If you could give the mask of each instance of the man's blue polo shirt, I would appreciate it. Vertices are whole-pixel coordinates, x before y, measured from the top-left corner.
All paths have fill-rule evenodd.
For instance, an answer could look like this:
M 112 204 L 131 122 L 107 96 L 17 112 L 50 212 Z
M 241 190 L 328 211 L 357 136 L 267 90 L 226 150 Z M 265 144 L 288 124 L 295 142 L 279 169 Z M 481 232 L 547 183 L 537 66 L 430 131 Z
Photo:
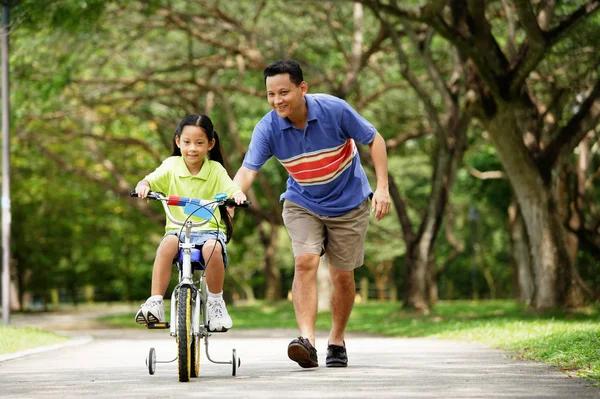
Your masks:
M 281 196 L 281 200 L 287 199 L 317 214 L 325 216 L 340 216 L 359 206 L 372 192 L 366 175 L 361 165 L 355 142 L 366 145 L 372 142 L 377 130 L 342 99 L 324 94 L 307 94 L 305 97 L 308 109 L 307 123 L 304 130 L 296 128 L 287 118 L 280 118 L 274 110 L 265 115 L 254 128 L 251 141 L 242 166 L 258 171 L 271 156 L 275 156 L 287 170 L 290 176 L 287 181 L 287 190 Z

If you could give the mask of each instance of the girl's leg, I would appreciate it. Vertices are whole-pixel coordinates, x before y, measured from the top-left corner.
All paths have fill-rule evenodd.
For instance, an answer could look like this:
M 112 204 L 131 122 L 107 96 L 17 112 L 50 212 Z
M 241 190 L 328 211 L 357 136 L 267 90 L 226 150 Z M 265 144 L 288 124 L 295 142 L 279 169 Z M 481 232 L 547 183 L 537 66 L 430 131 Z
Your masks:
M 219 241 L 213 240 L 207 240 L 202 247 L 202 254 L 206 264 L 206 271 L 205 275 L 209 293 L 207 301 L 208 327 L 209 331 L 225 331 L 232 327 L 233 323 L 227 311 L 225 303 L 222 296 L 224 277 L 224 261 L 222 253 L 222 246 Z
M 202 251 L 203 258 L 206 263 L 206 280 L 209 292 L 217 294 L 222 292 L 224 280 L 225 272 L 221 243 L 216 240 L 208 240 L 203 244 Z
M 157 250 L 156 256 L 153 268 L 152 281 L 152 287 L 151 294 L 164 296 L 170 282 L 172 269 L 173 261 L 179 249 L 179 240 L 177 236 L 171 235 L 167 235 L 162 240 Z

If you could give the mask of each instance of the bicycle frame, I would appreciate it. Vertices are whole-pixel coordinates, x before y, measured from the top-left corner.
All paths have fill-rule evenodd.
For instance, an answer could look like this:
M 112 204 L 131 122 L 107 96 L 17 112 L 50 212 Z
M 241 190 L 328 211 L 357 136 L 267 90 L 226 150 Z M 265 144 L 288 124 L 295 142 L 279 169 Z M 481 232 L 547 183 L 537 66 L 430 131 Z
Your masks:
M 184 227 L 184 242 L 179 242 L 179 247 L 182 252 L 182 267 L 179 273 L 179 282 L 173 290 L 171 297 L 171 304 L 170 335 L 174 337 L 177 335 L 176 330 L 175 316 L 176 296 L 181 286 L 189 286 L 195 294 L 195 299 L 192 305 L 192 335 L 197 337 L 206 333 L 207 318 L 205 309 L 207 292 L 206 283 L 204 279 L 204 273 L 202 272 L 198 281 L 194 281 L 192 262 L 192 250 L 195 246 L 191 241 L 191 232 L 193 227 L 198 227 L 207 223 L 208 219 L 198 222 L 193 222 L 190 220 L 183 222 L 175 218 L 171 212 L 167 201 L 161 200 L 161 203 L 169 220 L 173 223 Z M 207 209 L 212 213 L 219 203 L 218 201 L 210 201 L 202 200 L 199 205 Z M 200 327 L 200 315 L 202 309 L 203 320 L 202 327 Z

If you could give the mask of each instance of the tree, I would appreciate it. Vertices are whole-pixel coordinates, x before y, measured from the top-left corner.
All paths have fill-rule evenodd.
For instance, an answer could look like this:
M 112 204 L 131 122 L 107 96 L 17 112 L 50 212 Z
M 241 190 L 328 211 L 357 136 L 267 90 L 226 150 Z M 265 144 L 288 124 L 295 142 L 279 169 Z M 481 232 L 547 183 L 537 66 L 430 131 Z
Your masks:
M 557 52 L 563 44 L 573 50 L 581 49 L 591 42 L 580 38 L 593 34 L 598 37 L 598 22 L 593 17 L 600 7 L 600 1 L 588 1 L 577 7 L 567 4 L 560 6 L 554 2 L 541 2 L 536 8 L 528 1 L 515 1 L 502 7 L 495 3 L 457 1 L 453 2 L 432 2 L 418 9 L 401 8 L 393 1 L 365 1 L 367 5 L 380 12 L 430 26 L 456 48 L 464 61 L 465 73 L 469 88 L 471 111 L 486 128 L 513 188 L 525 223 L 536 278 L 535 287 L 534 306 L 539 309 L 561 306 L 574 307 L 584 303 L 582 283 L 569 255 L 555 191 L 556 181 L 555 174 L 561 164 L 588 132 L 596 126 L 600 116 L 600 80 L 597 75 L 598 58 L 586 56 L 587 70 L 574 76 L 564 71 L 549 70 L 549 66 L 556 65 Z M 503 16 L 508 35 L 502 37 L 494 32 L 495 15 Z M 563 82 L 557 90 L 547 90 L 541 82 Z M 576 112 L 570 113 L 579 95 L 582 99 Z M 562 56 L 561 63 L 572 61 Z

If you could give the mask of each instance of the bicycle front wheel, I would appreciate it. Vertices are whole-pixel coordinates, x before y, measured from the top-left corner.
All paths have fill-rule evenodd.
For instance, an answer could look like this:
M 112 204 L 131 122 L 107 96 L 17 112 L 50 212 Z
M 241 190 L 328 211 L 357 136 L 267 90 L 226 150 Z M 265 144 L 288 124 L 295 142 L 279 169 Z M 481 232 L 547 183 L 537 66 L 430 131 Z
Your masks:
M 179 290 L 177 308 L 177 332 L 178 358 L 179 382 L 185 382 L 189 381 L 191 373 L 191 359 L 192 361 L 191 350 L 191 288 L 183 286 Z

